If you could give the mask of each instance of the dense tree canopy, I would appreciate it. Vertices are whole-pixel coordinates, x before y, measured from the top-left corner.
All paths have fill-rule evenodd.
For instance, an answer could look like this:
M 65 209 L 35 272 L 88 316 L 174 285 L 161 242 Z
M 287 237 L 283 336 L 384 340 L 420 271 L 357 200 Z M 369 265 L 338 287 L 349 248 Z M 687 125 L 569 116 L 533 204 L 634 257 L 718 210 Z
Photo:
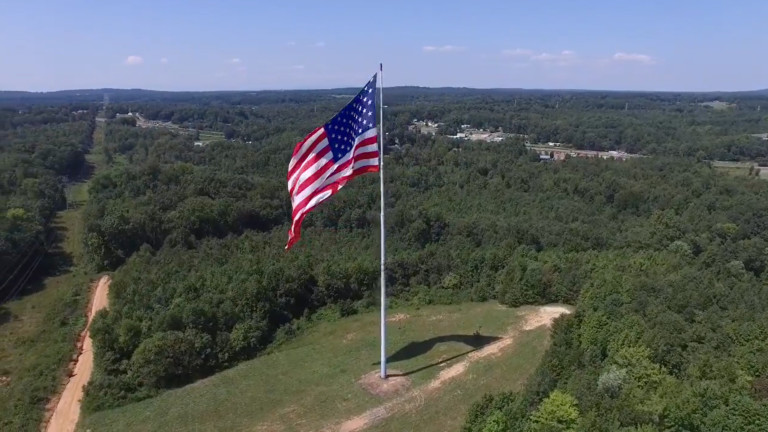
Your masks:
M 63 187 L 66 182 L 81 175 L 85 167 L 84 154 L 91 145 L 93 125 L 93 118 L 89 111 L 75 113 L 70 106 L 53 108 L 37 108 L 30 110 L 0 110 L 0 287 L 0 302 L 17 290 L 22 275 L 27 274 L 27 268 L 43 253 L 49 238 L 48 229 L 55 211 L 61 208 L 65 203 Z
M 587 386 L 587 375 L 608 394 L 616 394 L 633 376 L 629 366 L 611 357 L 614 348 L 640 357 L 621 361 L 645 361 L 671 384 L 698 382 L 684 372 L 703 359 L 720 364 L 722 374 L 744 374 L 744 387 L 734 387 L 728 397 L 751 397 L 751 384 L 765 373 L 760 350 L 742 335 L 738 344 L 712 346 L 728 330 L 729 320 L 748 323 L 759 335 L 768 323 L 740 309 L 766 303 L 741 293 L 760 292 L 767 263 L 768 190 L 761 180 L 726 177 L 692 158 L 643 158 L 624 162 L 572 159 L 562 163 L 541 164 L 518 143 L 464 143 L 423 137 L 388 153 L 389 279 L 392 294 L 401 301 L 428 303 L 496 299 L 510 306 L 557 301 L 577 304 L 578 312 L 570 326 L 593 308 L 598 312 L 576 339 L 588 346 L 589 362 L 562 366 L 581 357 L 554 358 L 564 337 L 559 324 L 555 343 L 534 385 L 534 396 L 518 403 L 519 394 L 508 398 L 521 414 L 518 418 L 505 406 L 477 418 L 545 431 L 549 421 L 580 425 L 609 418 L 591 390 L 561 385 L 544 371 L 552 361 L 569 371 L 580 370 L 577 382 Z M 133 164 L 118 167 L 95 180 L 89 226 L 90 236 L 100 236 L 118 258 L 98 260 L 108 267 L 127 261 L 116 273 L 111 308 L 94 325 L 98 364 L 104 369 L 89 390 L 89 408 L 97 409 L 133 400 L 191 381 L 259 353 L 315 311 L 332 305 L 342 315 L 373 304 L 377 272 L 377 184 L 374 176 L 357 179 L 305 221 L 305 236 L 291 253 L 283 253 L 289 213 L 283 178 L 293 141 L 287 135 L 253 144 L 226 142 L 201 147 L 185 142 L 157 140 L 146 152 L 133 145 L 119 157 L 133 157 Z M 718 325 L 696 330 L 695 325 L 711 312 Z M 749 372 L 727 361 L 743 354 Z M 549 396 L 553 407 L 537 409 L 535 402 Z M 256 225 L 233 216 L 239 207 Z M 686 347 L 695 340 L 704 347 L 695 353 Z M 574 356 L 573 340 L 561 351 Z M 620 420 L 634 426 L 645 422 Z

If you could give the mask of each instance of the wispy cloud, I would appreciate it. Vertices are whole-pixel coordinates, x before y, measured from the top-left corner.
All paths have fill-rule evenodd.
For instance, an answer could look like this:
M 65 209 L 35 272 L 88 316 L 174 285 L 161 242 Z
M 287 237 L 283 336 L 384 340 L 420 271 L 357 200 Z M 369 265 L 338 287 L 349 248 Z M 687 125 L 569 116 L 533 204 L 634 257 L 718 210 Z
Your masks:
M 288 43 L 287 41 L 285 45 L 290 46 L 295 46 L 296 44 L 296 42 L 294 41 L 289 41 Z
M 325 42 L 321 41 L 314 43 L 314 45 L 315 47 L 322 48 L 326 46 Z
M 422 49 L 425 52 L 438 52 L 442 53 L 455 52 L 464 51 L 465 47 L 458 46 L 452 45 L 444 45 L 442 46 L 423 46 Z
M 501 51 L 501 56 L 516 59 L 519 65 L 528 65 L 528 63 L 521 63 L 519 58 L 525 58 L 528 60 L 548 65 L 568 66 L 577 63 L 580 59 L 574 51 L 568 50 L 564 50 L 559 53 L 537 52 L 530 49 L 517 48 L 513 49 L 505 49 Z
M 559 53 L 555 54 L 545 52 L 531 56 L 530 59 L 535 61 L 542 62 L 548 64 L 552 64 L 560 66 L 567 66 L 575 63 L 578 61 L 578 57 L 574 51 L 568 50 L 564 50 Z
M 242 60 L 239 58 L 232 58 L 232 59 L 228 61 L 233 64 L 238 64 L 242 63 Z
M 530 56 L 534 55 L 534 51 L 527 49 L 515 48 L 517 49 L 507 49 L 500 51 L 503 56 L 511 57 L 526 56 L 530 57 Z
M 654 64 L 655 60 L 650 56 L 645 54 L 631 53 L 618 52 L 613 55 L 613 60 L 617 61 L 632 62 L 636 62 L 646 64 Z
M 169 63 L 168 62 L 168 58 L 164 57 L 160 59 L 160 63 L 165 64 Z
M 141 56 L 135 55 L 130 55 L 124 60 L 124 64 L 131 66 L 133 66 L 143 64 L 144 60 Z
M 290 67 L 292 68 L 290 69 L 297 70 L 302 70 L 306 67 L 303 65 L 294 65 Z

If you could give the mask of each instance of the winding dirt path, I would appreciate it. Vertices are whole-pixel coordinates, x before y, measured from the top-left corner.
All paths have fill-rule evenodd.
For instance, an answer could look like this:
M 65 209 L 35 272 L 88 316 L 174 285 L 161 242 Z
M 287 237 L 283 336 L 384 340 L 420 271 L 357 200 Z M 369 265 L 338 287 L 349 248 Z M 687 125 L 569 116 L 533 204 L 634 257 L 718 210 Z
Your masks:
M 107 307 L 109 286 L 111 282 L 111 277 L 104 275 L 95 283 L 96 287 L 92 294 L 86 327 L 78 340 L 78 356 L 73 367 L 70 371 L 70 378 L 57 402 L 45 429 L 48 432 L 74 432 L 80 415 L 81 402 L 84 392 L 84 387 L 88 382 L 92 373 L 93 365 L 93 359 L 92 340 L 90 336 L 90 325 L 95 314 L 103 308 Z
M 405 411 L 410 407 L 423 405 L 425 399 L 434 393 L 451 380 L 462 375 L 472 363 L 487 357 L 494 357 L 513 344 L 516 336 L 525 331 L 531 330 L 544 325 L 550 326 L 557 317 L 572 312 L 567 308 L 560 306 L 541 306 L 528 313 L 520 326 L 513 328 L 501 339 L 467 355 L 463 360 L 441 371 L 435 379 L 428 383 L 403 395 L 334 426 L 324 429 L 324 432 L 338 431 L 343 432 L 360 432 L 394 414 Z

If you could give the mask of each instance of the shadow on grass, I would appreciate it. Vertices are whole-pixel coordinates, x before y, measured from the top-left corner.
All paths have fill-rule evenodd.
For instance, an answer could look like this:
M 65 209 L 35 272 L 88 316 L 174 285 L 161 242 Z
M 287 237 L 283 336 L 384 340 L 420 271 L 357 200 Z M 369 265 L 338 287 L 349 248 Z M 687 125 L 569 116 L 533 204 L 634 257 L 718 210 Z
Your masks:
M 14 270 L 8 272 L 8 278 L 0 281 L 0 304 L 38 292 L 45 288 L 45 278 L 59 276 L 71 271 L 74 264 L 73 256 L 62 248 L 62 244 L 66 237 L 67 227 L 62 224 L 54 224 L 49 227 L 47 238 L 50 245 L 46 252 L 44 245 L 38 245 L 37 249 L 28 254 L 21 259 Z M 11 320 L 3 318 L 2 310 L 0 310 L 0 326 Z
M 411 342 L 398 350 L 387 358 L 387 363 L 392 363 L 412 359 L 423 355 L 429 352 L 437 345 L 443 343 L 462 343 L 471 348 L 459 354 L 435 362 L 401 374 L 392 374 L 392 376 L 407 376 L 436 366 L 466 355 L 484 347 L 501 339 L 501 337 L 476 334 L 468 335 L 454 334 L 435 337 L 417 342 Z M 380 361 L 373 364 L 379 365 Z
M 10 310 L 2 306 L 0 306 L 0 326 L 13 320 L 13 315 Z

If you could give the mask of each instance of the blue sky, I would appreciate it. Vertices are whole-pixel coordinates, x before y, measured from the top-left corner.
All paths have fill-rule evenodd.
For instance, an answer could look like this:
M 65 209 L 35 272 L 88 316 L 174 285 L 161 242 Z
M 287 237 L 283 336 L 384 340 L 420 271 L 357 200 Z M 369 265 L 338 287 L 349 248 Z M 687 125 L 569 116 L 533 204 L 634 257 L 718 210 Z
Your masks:
M 168 90 L 214 90 L 324 88 L 363 85 L 381 61 L 385 64 L 385 85 L 662 90 L 743 90 L 768 88 L 768 1 L 663 0 L 564 0 L 540 1 L 490 0 L 456 1 L 383 0 L 378 2 L 326 1 L 112 1 L 6 0 L 0 14 L 0 89 L 33 91 L 108 87 Z

